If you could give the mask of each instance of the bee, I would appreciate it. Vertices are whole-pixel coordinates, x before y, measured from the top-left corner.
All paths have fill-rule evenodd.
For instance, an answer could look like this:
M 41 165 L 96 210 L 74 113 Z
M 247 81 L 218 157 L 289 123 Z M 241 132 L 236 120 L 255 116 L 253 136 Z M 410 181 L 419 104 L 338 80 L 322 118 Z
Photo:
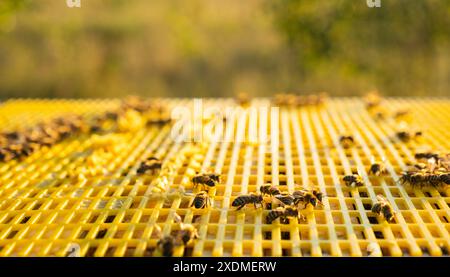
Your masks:
M 294 199 L 294 203 L 297 207 L 300 203 L 303 203 L 305 207 L 310 203 L 313 207 L 317 207 L 318 204 L 323 205 L 323 202 L 322 202 L 324 195 L 323 193 L 316 190 L 300 190 L 298 191 L 294 191 L 293 194 L 295 201 Z
M 444 182 L 444 184 L 448 184 L 448 178 L 447 174 L 441 174 L 443 173 L 435 174 L 421 171 L 417 172 L 413 171 L 407 171 L 402 174 L 402 175 L 400 179 L 401 184 L 403 184 L 407 183 L 412 186 L 415 187 L 419 186 L 420 187 L 429 186 L 436 187 L 441 186 Z
M 418 170 L 426 170 L 429 166 L 428 164 L 424 163 L 418 163 L 412 166 L 413 170 L 417 171 Z
M 395 212 L 390 204 L 383 196 L 379 195 L 377 195 L 377 201 L 372 207 L 371 211 L 377 214 L 382 216 L 389 222 L 393 220 L 395 215 Z
M 376 176 L 384 175 L 382 174 L 386 173 L 385 159 L 384 158 L 380 161 L 375 161 L 374 157 L 371 158 L 372 162 L 371 166 L 368 173 Z
M 197 209 L 202 209 L 207 207 L 211 205 L 211 202 L 208 193 L 205 191 L 201 191 L 195 195 L 194 199 L 191 205 L 191 207 L 193 206 Z
M 277 195 L 281 194 L 280 190 L 277 187 L 277 186 L 269 184 L 265 184 L 260 187 L 260 191 L 263 196 L 266 195 L 274 196 Z
M 9 150 L 11 149 L 5 148 L 0 148 L 0 160 L 7 162 L 12 160 L 18 156 L 13 152 Z
M 275 220 L 278 218 L 281 218 L 286 220 L 290 217 L 294 217 L 297 218 L 299 217 L 299 213 L 297 209 L 298 208 L 288 206 L 286 207 L 279 207 L 276 209 L 269 212 L 266 218 L 267 223 L 270 224 Z
M 423 187 L 424 185 L 427 186 L 437 187 L 441 185 L 442 185 L 442 180 L 441 182 L 442 176 L 441 178 L 442 174 L 437 174 L 427 173 L 429 174 L 424 174 L 422 185 Z
M 450 183 L 450 173 L 446 173 L 444 174 L 440 174 L 439 177 L 441 182 L 447 185 L 449 185 Z
M 197 229 L 191 224 L 181 224 L 181 230 L 177 233 L 176 240 L 181 242 L 185 245 L 186 245 L 191 241 L 198 238 L 199 237 Z
M 234 207 L 238 207 L 237 210 L 238 210 L 242 209 L 245 205 L 249 204 L 253 204 L 256 209 L 258 204 L 262 206 L 263 204 L 263 196 L 260 194 L 249 194 L 247 195 L 243 195 L 236 197 L 232 203 L 233 208 Z
M 291 195 L 287 193 L 280 193 L 282 194 L 275 195 L 274 198 L 278 202 L 282 204 L 283 205 L 289 206 L 293 204 L 295 199 L 294 196 Z
M 173 256 L 174 249 L 177 244 L 176 239 L 172 236 L 166 236 L 158 240 L 157 245 L 157 249 L 161 254 L 161 255 L 165 257 L 169 257 Z
M 128 97 L 122 101 L 121 110 L 134 110 L 140 113 L 144 113 L 145 112 L 152 108 L 152 103 L 138 96 L 130 96 Z
M 351 175 L 347 175 L 343 177 L 343 180 L 347 186 L 353 186 L 357 187 L 362 186 L 364 185 L 362 177 L 357 174 L 353 174 Z
M 241 92 L 236 95 L 235 100 L 239 105 L 245 107 L 245 106 L 249 106 L 251 101 L 250 97 L 247 93 L 243 92 Z
M 407 142 L 411 140 L 412 139 L 417 139 L 417 138 L 422 136 L 423 135 L 422 131 L 398 131 L 396 134 L 397 138 L 404 142 Z
M 426 152 L 415 153 L 415 159 L 420 160 L 427 160 L 434 159 L 437 163 L 440 159 L 439 154 L 436 153 Z
M 407 109 L 400 109 L 396 111 L 393 116 L 396 119 L 400 119 L 406 117 L 410 114 L 410 111 Z
M 162 126 L 168 124 L 173 120 L 169 117 L 170 118 L 165 118 L 149 119 L 147 120 L 146 125 L 149 126 L 153 125 Z
M 220 183 L 220 175 L 215 173 L 207 173 L 203 174 L 203 175 L 208 177 L 218 183 Z
M 412 186 L 417 186 L 422 184 L 424 179 L 425 175 L 423 172 L 411 171 L 405 171 L 407 172 L 403 172 L 401 177 L 400 180 L 399 180 L 402 185 L 406 183 L 408 183 Z
M 192 181 L 194 185 L 194 187 L 196 187 L 200 184 L 204 186 L 211 187 L 215 187 L 216 183 L 215 179 L 216 180 L 218 180 L 215 175 L 211 177 L 207 175 L 203 174 L 199 174 L 201 175 L 197 175 L 192 178 Z
M 154 174 L 156 170 L 161 170 L 162 166 L 162 162 L 158 159 L 154 157 L 149 157 L 146 161 L 142 162 L 137 170 L 138 175 L 139 174 L 143 174 L 147 172 L 148 171 Z
M 365 101 L 366 107 L 368 110 L 372 109 L 380 105 L 382 99 L 380 95 L 377 91 L 372 91 L 368 93 L 367 93 L 365 97 Z
M 355 142 L 353 136 L 349 135 L 342 135 L 339 137 L 339 141 L 342 146 L 347 149 L 353 146 Z

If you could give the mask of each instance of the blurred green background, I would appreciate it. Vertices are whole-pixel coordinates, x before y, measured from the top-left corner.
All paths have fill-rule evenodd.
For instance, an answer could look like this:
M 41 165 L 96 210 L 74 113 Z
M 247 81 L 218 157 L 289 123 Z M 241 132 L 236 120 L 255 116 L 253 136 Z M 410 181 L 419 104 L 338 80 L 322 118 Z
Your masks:
M 0 0 L 0 97 L 115 97 L 130 94 L 154 96 L 229 96 L 243 90 L 252 95 L 268 96 L 276 92 L 297 92 L 326 91 L 332 95 L 360 95 L 375 87 L 384 95 L 430 95 L 441 96 L 450 95 L 450 0 L 381 0 L 382 8 L 369 8 L 364 0 L 248 0 L 244 1 L 230 0 L 189 1 L 171 0 L 81 0 L 81 8 L 68 8 L 65 0 Z

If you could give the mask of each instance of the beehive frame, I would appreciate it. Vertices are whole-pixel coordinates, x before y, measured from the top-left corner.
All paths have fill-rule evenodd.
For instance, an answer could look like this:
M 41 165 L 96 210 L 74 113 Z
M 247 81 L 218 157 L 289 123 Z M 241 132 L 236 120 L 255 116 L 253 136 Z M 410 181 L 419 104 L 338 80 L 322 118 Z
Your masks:
M 389 109 L 408 108 L 413 111 L 414 123 L 426 133 L 421 141 L 402 143 L 391 137 L 395 131 L 395 121 L 376 121 L 370 116 L 360 98 L 331 98 L 324 107 L 283 108 L 272 118 L 247 110 L 227 121 L 226 128 L 235 131 L 238 140 L 226 142 L 178 143 L 172 139 L 170 126 L 145 128 L 133 133 L 121 134 L 123 140 L 117 155 L 108 155 L 103 171 L 93 173 L 84 179 L 67 177 L 70 170 L 86 167 L 82 153 L 87 153 L 92 144 L 92 136 L 84 135 L 69 139 L 49 148 L 44 148 L 21 161 L 12 161 L 0 164 L 0 256 L 66 256 L 70 244 L 79 244 L 81 256 L 153 256 L 158 237 L 154 225 L 159 225 L 166 236 L 180 227 L 174 220 L 176 214 L 180 215 L 184 223 L 195 223 L 201 238 L 175 250 L 174 256 L 368 256 L 367 246 L 373 242 L 380 247 L 382 256 L 447 256 L 450 248 L 450 201 L 448 189 L 414 189 L 403 186 L 397 182 L 400 172 L 413 162 L 415 150 L 425 147 L 447 151 L 450 147 L 450 99 L 417 99 L 389 98 L 384 104 Z M 308 215 L 306 221 L 290 220 L 289 224 L 265 224 L 266 210 L 249 207 L 241 211 L 229 207 L 233 199 L 239 195 L 257 191 L 260 185 L 268 182 L 278 185 L 282 191 L 292 191 L 298 187 L 316 186 L 326 194 L 323 208 L 318 208 Z M 222 182 L 213 193 L 213 207 L 201 210 L 191 209 L 185 197 L 172 197 L 168 200 L 152 197 L 152 177 L 135 175 L 140 161 L 149 156 L 155 156 L 175 163 L 175 171 L 168 179 L 171 187 L 183 187 L 188 193 L 193 189 L 189 181 L 193 171 L 212 170 L 222 174 Z M 3 130 L 18 129 L 55 116 L 69 113 L 92 114 L 117 107 L 120 100 L 38 100 L 18 99 L 5 102 L 0 107 L 0 125 Z M 395 222 L 388 223 L 379 219 L 369 210 L 378 193 L 384 195 L 397 213 Z M 372 155 L 377 159 L 386 158 L 388 175 L 382 178 L 367 175 Z M 342 186 L 341 176 L 357 171 L 364 178 L 365 186 L 358 189 Z M 355 137 L 358 146 L 343 150 L 338 141 L 338 135 L 347 131 Z M 271 139 L 266 143 L 247 143 L 244 137 L 255 133 L 268 135 Z M 204 105 L 233 106 L 233 100 L 204 99 Z M 191 106 L 193 100 L 183 99 L 162 100 L 170 106 Z M 270 106 L 269 99 L 252 100 L 252 106 Z

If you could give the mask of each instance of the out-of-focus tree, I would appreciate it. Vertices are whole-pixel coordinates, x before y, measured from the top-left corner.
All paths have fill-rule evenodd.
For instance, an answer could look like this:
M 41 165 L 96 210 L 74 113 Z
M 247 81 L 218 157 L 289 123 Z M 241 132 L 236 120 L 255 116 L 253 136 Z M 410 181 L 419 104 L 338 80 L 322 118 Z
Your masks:
M 357 93 L 363 89 L 369 89 L 372 85 L 387 94 L 398 95 L 450 95 L 450 1 L 432 0 L 381 0 L 381 8 L 369 8 L 365 0 L 352 1 L 344 0 L 277 0 L 269 4 L 274 12 L 276 25 L 285 35 L 288 42 L 297 54 L 297 63 L 306 86 L 317 86 L 342 94 Z

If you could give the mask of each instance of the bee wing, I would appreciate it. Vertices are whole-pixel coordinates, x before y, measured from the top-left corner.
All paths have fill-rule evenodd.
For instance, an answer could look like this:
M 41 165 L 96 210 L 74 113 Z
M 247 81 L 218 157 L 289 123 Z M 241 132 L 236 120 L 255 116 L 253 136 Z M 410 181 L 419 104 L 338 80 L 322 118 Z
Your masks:
M 375 163 L 375 157 L 372 155 L 370 159 L 370 163 L 373 164 Z
M 174 215 L 174 221 L 178 223 L 182 224 L 182 221 L 181 216 L 176 213 Z
M 429 172 L 434 172 L 434 171 L 436 167 L 436 162 L 434 158 L 429 158 L 427 162 L 428 162 L 428 169 L 431 171 Z
M 162 237 L 162 230 L 160 226 L 155 223 L 152 225 L 154 229 L 156 234 L 157 234 L 158 237 Z
M 383 201 L 383 202 L 387 200 L 381 195 L 377 195 L 376 197 L 378 201 Z

